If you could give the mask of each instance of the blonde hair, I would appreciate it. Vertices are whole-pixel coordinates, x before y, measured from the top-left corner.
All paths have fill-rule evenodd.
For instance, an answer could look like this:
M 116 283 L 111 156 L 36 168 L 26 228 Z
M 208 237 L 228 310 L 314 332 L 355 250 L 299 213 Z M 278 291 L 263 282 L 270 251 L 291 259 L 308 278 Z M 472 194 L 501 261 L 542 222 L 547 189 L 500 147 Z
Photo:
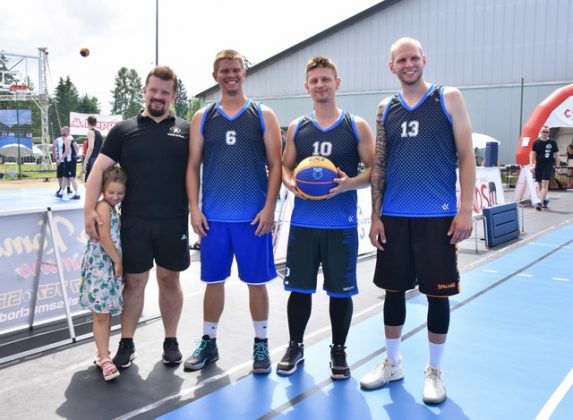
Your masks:
M 102 178 L 102 192 L 104 191 L 106 186 L 110 183 L 115 182 L 125 185 L 127 181 L 127 176 L 124 170 L 118 165 L 114 165 L 107 168 L 103 171 Z
M 226 49 L 219 52 L 215 57 L 213 65 L 213 72 L 217 72 L 219 65 L 221 61 L 226 59 L 233 60 L 238 60 L 242 69 L 245 70 L 245 60 L 243 56 L 235 50 L 230 49 Z
M 399 47 L 403 45 L 408 44 L 415 46 L 419 51 L 420 55 L 424 55 L 422 46 L 420 41 L 414 38 L 410 37 L 402 37 L 397 40 L 391 45 L 390 52 L 390 61 L 394 61 L 394 55 L 396 51 Z

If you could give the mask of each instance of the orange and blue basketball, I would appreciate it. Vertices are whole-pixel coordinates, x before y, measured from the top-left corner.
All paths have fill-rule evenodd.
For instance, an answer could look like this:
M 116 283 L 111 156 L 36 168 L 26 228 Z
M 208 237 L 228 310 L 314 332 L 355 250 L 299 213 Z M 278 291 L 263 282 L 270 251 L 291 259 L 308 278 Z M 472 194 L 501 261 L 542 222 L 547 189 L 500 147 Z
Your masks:
M 325 198 L 331 189 L 338 185 L 333 180 L 338 177 L 338 172 L 336 166 L 327 158 L 320 156 L 310 156 L 300 162 L 295 169 L 294 174 L 297 187 L 302 196 L 309 199 L 319 200 Z

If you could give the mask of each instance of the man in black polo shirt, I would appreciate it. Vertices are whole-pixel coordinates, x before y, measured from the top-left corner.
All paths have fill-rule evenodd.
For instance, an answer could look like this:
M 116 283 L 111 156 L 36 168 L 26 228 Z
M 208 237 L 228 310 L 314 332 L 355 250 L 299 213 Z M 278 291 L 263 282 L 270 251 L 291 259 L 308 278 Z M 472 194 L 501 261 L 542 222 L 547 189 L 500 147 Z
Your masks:
M 538 184 L 538 192 L 541 203 L 536 204 L 536 209 L 540 210 L 547 207 L 548 202 L 547 195 L 549 187 L 549 183 L 554 173 L 554 166 L 560 167 L 559 153 L 558 146 L 555 140 L 549 138 L 549 127 L 543 126 L 540 131 L 539 138 L 533 143 L 530 158 L 530 162 L 535 179 Z
M 143 308 L 145 287 L 155 260 L 157 279 L 160 291 L 159 304 L 165 331 L 165 340 L 163 346 L 163 363 L 168 364 L 180 364 L 182 357 L 176 338 L 183 300 L 183 296 L 179 281 L 179 273 L 187 269 L 190 263 L 188 232 L 188 203 L 185 184 L 185 177 L 188 155 L 189 123 L 171 114 L 169 110 L 176 97 L 177 76 L 169 67 L 160 66 L 153 69 L 147 77 L 144 89 L 144 110 L 137 116 L 117 124 L 110 131 L 95 162 L 87 182 L 84 214 L 86 231 L 91 238 L 98 238 L 97 225 L 102 223 L 94 209 L 101 190 L 102 171 L 118 162 L 128 175 L 125 199 L 122 204 L 121 240 L 123 253 L 124 307 L 121 317 L 122 335 L 118 351 L 113 360 L 115 366 L 127 368 L 136 356 L 133 338 Z

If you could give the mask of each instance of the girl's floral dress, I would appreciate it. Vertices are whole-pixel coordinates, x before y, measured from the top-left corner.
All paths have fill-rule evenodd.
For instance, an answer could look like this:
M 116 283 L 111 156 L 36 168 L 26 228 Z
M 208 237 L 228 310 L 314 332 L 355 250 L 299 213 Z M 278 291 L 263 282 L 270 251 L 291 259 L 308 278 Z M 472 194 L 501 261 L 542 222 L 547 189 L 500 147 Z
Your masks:
M 87 247 L 83 258 L 81 270 L 80 306 L 93 312 L 107 314 L 116 315 L 121 313 L 123 307 L 122 290 L 122 280 L 114 275 L 113 264 L 100 242 L 88 239 Z M 121 257 L 120 228 L 120 216 L 116 209 L 112 208 L 110 232 L 113 242 Z

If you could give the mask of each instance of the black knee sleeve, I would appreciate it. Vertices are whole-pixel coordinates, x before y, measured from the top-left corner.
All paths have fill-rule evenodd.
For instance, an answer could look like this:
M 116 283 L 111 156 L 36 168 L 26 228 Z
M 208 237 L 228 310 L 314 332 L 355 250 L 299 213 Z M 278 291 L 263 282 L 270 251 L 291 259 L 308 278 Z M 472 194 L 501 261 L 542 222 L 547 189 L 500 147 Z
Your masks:
M 404 325 L 406 317 L 406 311 L 405 292 L 398 292 L 386 291 L 383 311 L 384 315 L 384 324 L 390 326 L 399 326 Z
M 446 297 L 435 297 L 427 296 L 428 304 L 427 325 L 430 332 L 438 334 L 447 334 L 449 328 L 450 318 L 450 312 L 449 299 Z

